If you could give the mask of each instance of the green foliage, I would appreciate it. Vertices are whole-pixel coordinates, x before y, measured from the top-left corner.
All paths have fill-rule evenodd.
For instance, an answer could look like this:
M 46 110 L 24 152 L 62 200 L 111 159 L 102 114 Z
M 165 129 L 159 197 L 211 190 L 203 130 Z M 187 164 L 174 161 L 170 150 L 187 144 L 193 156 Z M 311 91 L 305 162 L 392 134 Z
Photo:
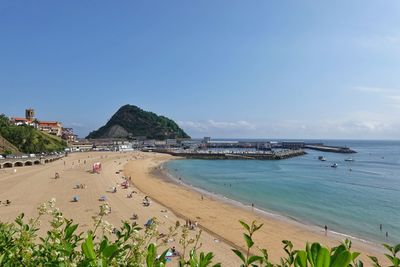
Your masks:
M 200 232 L 194 239 L 189 237 L 187 228 L 177 224 L 169 229 L 169 233 L 161 237 L 157 229 L 159 224 L 155 217 L 151 226 L 144 229 L 134 223 L 123 222 L 120 229 L 115 228 L 104 219 L 109 212 L 109 205 L 106 203 L 101 206 L 98 215 L 94 217 L 94 228 L 86 233 L 77 233 L 78 225 L 65 218 L 59 209 L 55 207 L 55 199 L 43 204 L 38 208 L 39 215 L 25 222 L 23 213 L 17 217 L 14 223 L 0 223 L 0 266 L 76 266 L 80 267 L 87 266 L 100 266 L 104 267 L 113 266 L 135 266 L 166 267 L 168 248 L 159 254 L 158 249 L 166 246 L 169 240 L 181 231 L 180 242 L 190 249 L 189 256 L 184 252 L 177 257 L 178 266 L 203 267 L 212 266 L 213 253 L 202 253 L 198 255 Z M 43 238 L 37 235 L 39 228 L 40 220 L 45 216 L 50 216 L 49 223 L 51 227 Z
M 4 153 L 5 155 L 9 155 L 13 153 L 11 150 L 5 150 Z
M 169 138 L 190 138 L 174 121 L 163 116 L 159 116 L 154 113 L 145 111 L 133 105 L 124 105 L 110 119 L 105 126 L 103 126 L 96 131 L 91 132 L 86 138 L 108 138 L 144 136 L 150 139 L 156 139 L 163 140 Z M 119 126 L 128 131 L 122 133 L 114 132 L 110 129 L 114 126 Z
M 240 222 L 245 230 L 244 237 L 247 250 L 246 254 L 243 254 L 240 250 L 233 249 L 233 252 L 238 256 L 242 263 L 241 267 L 246 267 L 250 266 L 255 267 L 310 267 L 363 267 L 363 262 L 358 259 L 360 252 L 351 252 L 351 241 L 346 240 L 338 246 L 331 249 L 325 247 L 318 243 L 311 244 L 307 243 L 304 250 L 294 250 L 291 242 L 287 240 L 282 241 L 286 255 L 287 256 L 281 258 L 278 264 L 273 263 L 269 260 L 267 250 L 265 249 L 259 249 L 260 255 L 251 255 L 251 248 L 255 245 L 252 238 L 255 232 L 260 229 L 263 225 L 257 225 L 254 221 L 249 225 L 242 221 Z M 391 262 L 393 267 L 400 267 L 400 260 L 397 254 L 400 250 L 400 244 L 393 247 L 386 244 L 384 246 L 391 254 L 384 254 Z M 369 256 L 373 263 L 373 266 L 381 267 L 377 258 L 373 256 Z
M 64 141 L 54 136 L 49 135 L 38 130 L 30 126 L 25 125 L 17 126 L 11 124 L 6 116 L 0 114 L 0 135 L 2 136 L 12 144 L 17 147 L 19 151 L 26 153 L 32 153 L 47 152 L 60 151 L 64 149 L 67 145 Z
M 55 207 L 55 198 L 38 208 L 38 216 L 26 221 L 23 214 L 17 217 L 13 223 L 0 223 L 0 266 L 12 267 L 17 266 L 57 266 L 61 267 L 74 266 L 80 267 L 87 266 L 100 267 L 117 266 L 131 266 L 164 267 L 168 265 L 167 261 L 169 249 L 165 248 L 170 238 L 175 237 L 180 233 L 179 240 L 181 254 L 176 255 L 178 267 L 218 267 L 222 264 L 212 262 L 215 255 L 211 252 L 200 252 L 201 245 L 200 241 L 201 231 L 197 233 L 195 237 L 190 237 L 188 228 L 177 223 L 174 227 L 170 228 L 168 234 L 161 236 L 157 229 L 159 224 L 155 217 L 151 226 L 144 229 L 134 223 L 122 222 L 122 226 L 118 230 L 104 220 L 109 212 L 109 205 L 106 203 L 101 206 L 98 215 L 94 217 L 94 229 L 81 233 L 77 232 L 78 225 L 65 218 L 59 209 Z M 234 254 L 239 258 L 242 267 L 340 267 L 362 267 L 363 263 L 358 258 L 360 253 L 351 251 L 351 242 L 346 240 L 338 246 L 330 249 L 318 243 L 309 244 L 307 243 L 304 250 L 295 250 L 292 243 L 287 240 L 282 241 L 286 256 L 281 258 L 279 263 L 273 263 L 269 260 L 267 250 L 262 248 L 255 249 L 254 235 L 262 226 L 253 221 L 250 225 L 240 220 L 245 232 L 243 236 L 246 248 L 244 251 L 233 249 Z M 392 246 L 384 245 L 388 252 L 386 256 L 394 267 L 399 267 L 400 260 L 397 255 L 400 250 L 400 245 Z M 44 236 L 38 236 L 40 220 L 48 215 L 50 228 Z M 373 266 L 382 266 L 376 257 L 370 256 Z M 157 250 L 162 249 L 162 254 Z

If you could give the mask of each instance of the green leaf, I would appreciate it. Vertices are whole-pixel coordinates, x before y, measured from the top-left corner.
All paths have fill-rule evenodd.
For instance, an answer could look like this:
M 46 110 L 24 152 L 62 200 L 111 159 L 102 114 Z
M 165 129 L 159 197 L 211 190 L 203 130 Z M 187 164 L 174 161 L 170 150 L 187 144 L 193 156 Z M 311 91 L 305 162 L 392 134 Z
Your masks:
M 102 252 L 103 252 L 103 251 L 108 245 L 108 241 L 109 240 L 105 239 L 101 241 L 99 251 Z
M 76 224 L 74 225 L 68 226 L 65 230 L 65 239 L 68 240 L 70 239 L 72 235 L 78 227 L 78 224 Z
M 397 244 L 394 248 L 394 253 L 397 254 L 400 250 L 400 244 Z
M 316 267 L 329 267 L 330 265 L 330 254 L 327 248 L 323 247 L 321 247 L 318 252 L 317 261 Z M 348 266 L 346 265 L 347 266 L 342 266 L 344 267 Z
M 268 255 L 268 251 L 265 249 L 260 249 L 261 254 L 262 253 L 265 260 L 268 261 L 269 256 Z
M 90 232 L 89 232 L 87 237 L 85 241 L 86 242 L 83 242 L 81 246 L 82 250 L 82 251 L 88 260 L 93 261 L 96 259 L 96 255 L 94 249 L 92 233 Z
M 166 250 L 162 253 L 158 259 L 158 260 L 160 263 L 160 267 L 166 263 L 166 254 L 168 253 L 169 249 Z
M 263 261 L 263 257 L 255 255 L 254 255 L 250 257 L 249 258 L 247 262 L 248 265 L 252 264 L 254 262 L 258 261 L 262 262 Z
M 388 250 L 392 252 L 393 251 L 393 247 L 387 244 L 383 244 L 384 247 Z
M 318 243 L 313 243 L 310 248 L 309 246 L 308 249 L 307 253 L 308 259 L 311 265 L 312 266 L 316 266 L 317 261 L 318 253 L 321 247 L 322 246 Z
M 352 259 L 352 254 L 348 251 L 344 251 L 338 255 L 334 262 L 333 261 L 331 267 L 344 267 L 348 266 Z
M 236 249 L 232 249 L 232 250 L 242 261 L 244 263 L 246 262 L 245 258 L 242 253 L 242 252 Z
M 303 250 L 299 251 L 298 251 L 296 256 L 295 261 L 294 263 L 296 267 L 307 267 L 307 255 L 306 251 L 301 251 Z
M 148 247 L 146 261 L 147 267 L 153 267 L 156 265 L 154 265 L 156 254 L 156 249 L 154 244 L 152 242 Z
M 243 221 L 241 220 L 239 220 L 240 224 L 248 231 L 250 231 L 250 226 Z
M 345 245 L 343 244 L 339 246 L 334 248 L 334 250 L 333 248 L 334 253 L 331 257 L 331 262 L 334 262 L 338 256 L 339 255 L 344 251 L 348 250 L 347 249 Z
M 264 224 L 263 223 L 259 225 L 254 227 L 254 232 L 260 229 Z
M 103 255 L 107 258 L 109 259 L 112 258 L 112 257 L 118 249 L 118 246 L 114 244 L 112 245 L 111 245 L 107 247 L 103 250 Z
M 243 235 L 246 242 L 248 248 L 251 248 L 254 244 L 253 240 L 252 239 L 249 235 L 244 233 Z
M 358 252 L 353 252 L 352 255 L 352 259 L 353 261 L 361 254 Z
M 374 262 L 374 266 L 376 267 L 380 267 L 382 265 L 380 265 L 378 260 L 377 257 L 373 256 L 367 256 Z

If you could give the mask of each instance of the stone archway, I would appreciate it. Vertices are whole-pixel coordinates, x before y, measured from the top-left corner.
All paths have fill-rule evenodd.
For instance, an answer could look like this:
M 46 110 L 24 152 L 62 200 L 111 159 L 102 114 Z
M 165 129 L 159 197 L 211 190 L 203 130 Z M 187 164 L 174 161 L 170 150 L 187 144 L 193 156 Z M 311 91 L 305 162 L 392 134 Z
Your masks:
M 23 162 L 18 161 L 14 163 L 14 167 L 20 167 L 24 166 Z
M 40 160 L 36 160 L 32 163 L 35 165 L 40 165 Z
M 43 162 L 48 163 L 49 163 L 49 160 L 48 159 L 44 159 L 46 160 Z
M 3 168 L 12 168 L 13 166 L 14 165 L 10 162 L 7 162 L 3 164 Z
M 34 164 L 30 161 L 26 161 L 24 165 L 27 166 L 31 166 Z

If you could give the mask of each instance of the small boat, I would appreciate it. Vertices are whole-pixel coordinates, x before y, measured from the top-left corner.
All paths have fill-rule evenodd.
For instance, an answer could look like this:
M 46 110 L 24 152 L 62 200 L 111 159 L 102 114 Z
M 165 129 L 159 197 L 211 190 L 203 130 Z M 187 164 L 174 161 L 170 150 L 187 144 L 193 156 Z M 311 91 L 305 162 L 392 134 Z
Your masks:
M 321 161 L 326 161 L 326 158 L 322 156 L 320 156 L 317 158 Z
M 334 163 L 330 166 L 333 168 L 337 168 L 338 166 L 338 164 L 336 163 Z
M 355 160 L 351 157 L 350 157 L 346 159 L 345 160 L 345 161 L 350 162 L 354 161 Z

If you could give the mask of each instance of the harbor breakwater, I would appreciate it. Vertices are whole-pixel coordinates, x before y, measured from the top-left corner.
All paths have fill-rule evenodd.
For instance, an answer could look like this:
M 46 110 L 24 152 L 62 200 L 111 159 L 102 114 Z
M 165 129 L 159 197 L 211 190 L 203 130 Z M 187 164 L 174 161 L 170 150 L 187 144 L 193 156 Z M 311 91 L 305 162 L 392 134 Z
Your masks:
M 169 155 L 190 159 L 194 159 L 217 160 L 236 160 L 234 159 L 241 160 L 278 160 L 290 158 L 304 155 L 307 153 L 303 150 L 299 149 L 297 150 L 290 150 L 274 151 L 262 153 L 219 153 L 185 152 L 177 152 L 166 150 L 150 150 L 153 152 L 171 154 Z

